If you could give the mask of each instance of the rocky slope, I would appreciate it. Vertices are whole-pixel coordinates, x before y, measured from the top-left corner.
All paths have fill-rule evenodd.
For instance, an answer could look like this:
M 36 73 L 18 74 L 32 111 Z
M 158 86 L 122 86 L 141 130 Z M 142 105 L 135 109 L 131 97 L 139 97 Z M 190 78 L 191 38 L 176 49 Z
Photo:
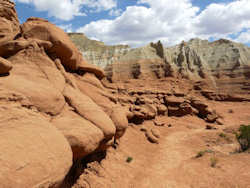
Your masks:
M 79 160 L 94 152 L 106 150 L 114 141 L 122 136 L 128 125 L 126 110 L 120 106 L 104 87 L 100 80 L 104 77 L 103 71 L 95 66 L 87 63 L 83 60 L 82 55 L 68 37 L 61 29 L 41 18 L 30 18 L 20 26 L 13 2 L 6 0 L 0 0 L 0 7 L 0 53 L 0 152 L 0 175 L 1 187 L 65 187 L 69 182 L 65 181 L 66 174 L 70 174 L 70 168 Z
M 250 86 L 249 80 L 250 70 L 250 48 L 242 44 L 223 39 L 214 42 L 210 42 L 206 40 L 193 39 L 188 42 L 182 42 L 181 44 L 171 47 L 166 48 L 159 42 L 155 44 L 153 43 L 141 48 L 131 49 L 124 54 L 116 54 L 114 62 L 105 63 L 107 60 L 100 58 L 100 62 L 96 60 L 100 53 L 94 49 L 90 49 L 92 54 L 96 54 L 94 59 L 83 53 L 83 56 L 88 58 L 89 62 L 99 66 L 101 61 L 105 62 L 101 66 L 105 68 L 106 77 L 111 81 L 123 81 L 129 79 L 157 79 L 171 76 L 172 77 L 186 79 L 196 81 L 203 81 L 208 82 L 214 89 L 222 91 L 232 91 L 245 94 L 249 94 Z M 81 43 L 81 47 L 85 45 L 78 40 L 77 44 L 74 38 L 74 41 L 79 49 L 79 43 Z M 105 49 L 103 53 L 109 53 L 109 49 Z
M 85 59 L 89 62 L 102 68 L 104 68 L 109 64 L 111 64 L 117 61 L 119 61 L 120 57 L 126 54 L 130 49 L 130 47 L 126 45 L 106 46 L 103 42 L 92 40 L 86 37 L 84 34 L 80 33 L 68 33 L 68 34 L 71 39 L 82 53 Z
M 225 94 L 219 94 L 203 88 L 210 87 L 209 82 L 194 82 L 190 79 L 180 79 L 189 71 L 198 77 L 207 78 L 205 73 L 199 74 L 200 67 L 194 63 L 195 71 L 187 66 L 183 72 L 176 68 L 189 64 L 191 58 L 196 63 L 196 52 L 190 52 L 185 44 L 171 49 L 175 55 L 168 49 L 164 49 L 161 43 L 153 44 L 137 49 L 130 49 L 126 46 L 115 47 L 106 47 L 101 43 L 85 39 L 86 45 L 86 51 L 99 49 L 99 55 L 94 51 L 89 60 L 93 57 L 95 62 L 101 62 L 99 57 L 106 59 L 106 74 L 111 82 L 107 81 L 103 70 L 83 59 L 82 54 L 73 43 L 65 32 L 46 20 L 39 18 L 29 18 L 25 23 L 20 24 L 15 10 L 14 3 L 8 0 L 0 0 L 0 128 L 0 187 L 68 188 L 74 186 L 79 188 L 94 187 L 116 187 L 120 186 L 129 187 L 130 175 L 138 176 L 140 170 L 144 171 L 147 179 L 150 179 L 150 166 L 144 170 L 145 164 L 153 156 L 152 171 L 156 172 L 159 167 L 165 163 L 168 172 L 173 172 L 173 179 L 180 170 L 179 165 L 188 160 L 187 156 L 191 156 L 188 149 L 178 139 L 185 138 L 184 143 L 188 143 L 187 127 L 181 132 L 168 137 L 168 130 L 163 130 L 178 121 L 183 122 L 190 122 L 192 131 L 188 135 L 196 135 L 194 129 L 207 123 L 211 127 L 218 128 L 231 121 L 216 111 L 216 107 L 221 105 L 212 101 L 208 101 L 207 98 L 220 101 L 228 100 L 240 102 L 242 109 L 238 109 L 235 123 L 246 123 L 249 119 L 248 98 L 240 96 L 233 96 Z M 119 161 L 118 166 L 115 159 L 107 153 L 111 150 L 118 153 L 117 159 L 123 159 L 119 157 L 121 148 L 125 152 L 131 151 L 139 153 L 137 169 L 130 173 L 126 165 Z M 143 177 L 135 178 L 132 187 L 155 187 L 154 182 L 162 182 L 164 187 L 172 180 L 167 178 L 162 170 L 161 174 L 153 173 L 159 178 L 148 183 L 142 182 Z M 92 162 L 99 166 L 104 159 L 108 160 L 107 174 L 102 175 L 100 170 L 91 167 Z M 240 78 L 247 81 L 248 75 L 244 66 L 237 69 L 236 79 Z M 242 167 L 249 167 L 243 160 L 239 167 L 235 166 L 232 170 L 238 174 Z M 249 178 L 247 173 L 240 184 L 244 188 Z M 165 152 L 154 153 L 158 147 L 166 147 Z M 185 159 L 177 152 L 178 148 L 185 152 Z M 243 158 L 237 156 L 235 160 L 248 158 L 242 153 Z M 172 130 L 177 131 L 187 125 L 183 125 Z M 217 170 L 218 176 L 228 177 Z M 199 142 L 194 137 L 193 146 Z M 186 182 L 175 181 L 181 184 L 186 186 Z M 211 140 L 212 146 L 218 146 Z M 193 152 L 194 147 L 188 146 Z M 124 178 L 124 172 L 129 176 Z M 161 138 L 165 140 L 163 146 Z M 119 171 L 121 165 L 124 170 Z M 109 178 L 105 184 L 105 177 Z M 233 104 L 237 111 L 238 106 Z M 107 48 L 112 53 L 107 53 Z M 155 159 L 162 162 L 157 163 Z M 110 166 L 110 177 L 108 171 Z M 189 177 L 185 180 L 193 179 Z M 229 182 L 229 187 L 233 184 Z M 126 131 L 129 126 L 129 132 Z

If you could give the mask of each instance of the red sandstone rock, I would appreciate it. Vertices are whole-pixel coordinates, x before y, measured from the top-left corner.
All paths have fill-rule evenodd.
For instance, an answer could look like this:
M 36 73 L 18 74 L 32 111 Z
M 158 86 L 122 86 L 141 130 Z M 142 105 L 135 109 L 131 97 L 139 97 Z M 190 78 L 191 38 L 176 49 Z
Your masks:
M 8 72 L 12 69 L 12 65 L 11 62 L 5 59 L 0 57 L 0 76 L 1 74 L 5 74 L 10 73 Z
M 103 132 L 92 123 L 73 112 L 74 111 L 65 110 L 60 116 L 60 117 L 55 118 L 52 123 L 57 127 L 59 131 L 61 131 L 68 141 L 71 147 L 73 154 L 73 159 L 75 160 L 80 159 L 87 155 L 91 154 L 93 152 L 98 148 L 100 143 L 104 138 Z
M 47 51 L 52 55 L 60 59 L 63 65 L 67 68 L 71 70 L 77 70 L 79 64 L 83 63 L 83 60 L 82 55 L 77 49 L 66 34 L 65 34 L 63 30 L 57 27 L 46 20 L 39 18 L 30 18 L 21 26 L 22 30 L 22 36 L 26 39 L 37 39 L 50 42 L 54 45 Z
M 115 137 L 118 138 L 122 137 L 126 130 L 128 126 L 127 112 L 124 108 L 117 106 L 118 107 L 114 107 L 111 114 L 111 118 L 114 123 L 116 127 L 116 133 Z
M 1 100 L 0 107 L 0 147 L 1 155 L 0 166 L 1 164 L 0 175 L 1 187 L 48 187 L 53 186 L 55 187 L 61 184 L 68 172 L 72 164 L 72 153 L 69 145 L 67 141 L 60 131 L 55 128 L 49 121 L 40 114 L 31 110 L 25 108 L 17 103 L 8 101 L 5 105 Z

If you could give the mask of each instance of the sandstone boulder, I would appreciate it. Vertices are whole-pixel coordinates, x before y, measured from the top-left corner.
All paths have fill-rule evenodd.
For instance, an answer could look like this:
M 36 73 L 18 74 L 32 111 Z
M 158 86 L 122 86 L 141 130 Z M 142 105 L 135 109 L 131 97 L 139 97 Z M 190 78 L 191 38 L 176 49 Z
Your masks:
M 86 76 L 85 74 L 82 76 L 77 76 L 76 82 L 77 86 L 81 92 L 89 97 L 97 104 L 101 107 L 103 111 L 109 115 L 112 113 L 112 109 L 116 100 L 116 98 L 112 95 L 107 92 L 100 81 L 94 74 L 90 73 L 86 73 Z
M 0 57 L 0 76 L 1 74 L 5 74 L 10 73 L 8 72 L 12 69 L 12 65 L 11 62 L 5 59 Z
M 168 115 L 171 116 L 181 116 L 180 112 L 179 111 L 179 107 L 172 106 L 168 106 Z
M 144 105 L 139 106 L 135 106 L 132 108 L 132 112 L 139 118 L 140 117 L 144 119 L 145 120 L 153 119 L 157 114 L 157 108 L 152 104 L 146 104 Z M 135 112 L 140 112 L 138 113 Z M 139 115 L 140 114 L 142 115 Z
M 37 113 L 10 102 L 6 103 L 1 102 L 0 107 L 0 147 L 1 155 L 0 166 L 1 164 L 0 175 L 1 187 L 55 187 L 61 184 L 72 164 L 72 153 L 69 144 L 62 134 L 46 119 Z
M 211 114 L 207 114 L 207 116 L 205 120 L 210 123 L 213 123 L 217 120 L 218 116 L 216 113 L 209 113 Z
M 189 103 L 185 102 L 181 104 L 180 104 L 179 108 L 183 115 L 192 114 L 193 111 L 191 105 Z
M 7 59 L 13 64 L 13 68 L 11 74 L 4 80 L 0 78 L 1 87 L 6 90 L 10 90 L 15 91 L 21 93 L 28 98 L 31 102 L 39 111 L 50 114 L 55 115 L 60 113 L 65 103 L 64 97 L 61 93 L 64 87 L 65 83 L 65 79 L 57 68 L 54 62 L 49 58 L 47 56 L 43 49 L 39 48 L 35 42 L 30 48 L 21 51 L 17 53 L 17 54 Z
M 160 134 L 161 135 L 159 130 L 154 128 L 152 128 L 151 131 L 153 135 L 157 138 L 160 138 Z
M 0 44 L 0 56 L 7 57 L 9 57 L 15 54 L 19 51 L 25 48 L 29 45 L 29 42 L 25 40 L 9 40 Z
M 0 17 L 0 33 L 1 37 L 0 42 L 0 46 L 6 42 L 10 40 L 13 40 L 15 36 L 14 35 L 12 25 L 10 21 L 3 17 Z
M 116 127 L 116 132 L 115 137 L 118 138 L 122 137 L 126 130 L 126 129 L 128 126 L 127 112 L 123 107 L 117 106 L 118 107 L 114 107 L 111 114 L 111 118 L 114 123 Z
M 205 102 L 198 99 L 191 99 L 191 105 L 199 111 L 199 115 L 202 117 L 206 117 L 207 113 L 208 115 L 208 109 L 207 111 L 208 106 Z
M 183 103 L 185 102 L 184 98 L 180 97 L 170 96 L 165 96 L 165 103 L 169 106 L 178 106 Z
M 1 45 L 1 44 L 7 41 L 14 39 L 14 38 L 19 32 L 19 22 L 17 14 L 14 6 L 16 5 L 12 2 L 8 0 L 1 0 L 0 3 L 0 33 L 1 37 L 0 42 L 0 47 Z
M 26 39 L 37 39 L 50 42 L 54 45 L 48 50 L 48 53 L 52 56 L 59 58 L 64 66 L 70 70 L 76 71 L 79 65 L 86 63 L 83 60 L 82 55 L 71 41 L 67 35 L 63 30 L 56 26 L 46 20 L 39 18 L 29 18 L 25 23 L 21 25 L 22 31 L 22 36 Z
M 58 117 L 54 119 L 52 123 L 54 124 L 59 131 L 61 131 L 68 141 L 71 147 L 73 154 L 73 159 L 75 160 L 80 159 L 87 155 L 91 154 L 93 152 L 98 148 L 100 143 L 104 138 L 103 132 L 92 123 L 90 121 L 86 120 L 78 115 L 71 111 L 67 110 Z
M 150 129 L 150 132 L 148 129 L 145 133 L 145 135 L 147 138 L 151 143 L 159 144 L 159 140 L 158 139 L 153 133 Z
M 96 75 L 96 78 L 97 76 L 100 80 L 104 78 L 105 76 L 105 75 L 104 71 L 100 68 L 94 65 L 89 64 L 85 63 L 81 63 L 80 65 L 79 63 L 78 70 L 80 71 L 92 73 Z
M 168 114 L 168 110 L 166 106 L 162 104 L 157 106 L 157 111 L 158 115 L 167 115 Z
M 43 50 L 47 50 L 51 48 L 52 47 L 52 43 L 48 41 L 43 41 L 38 39 L 34 39 L 26 40 L 23 38 L 19 38 L 15 40 L 10 40 L 5 42 L 0 45 L 0 56 L 9 57 L 14 55 L 18 52 L 33 45 L 35 43 L 40 47 L 45 49 Z
M 63 93 L 69 105 L 74 108 L 75 111 L 81 116 L 92 123 L 97 127 L 102 130 L 103 133 L 106 140 L 110 140 L 115 135 L 116 129 L 114 124 L 107 114 L 95 103 L 93 101 L 91 98 L 83 94 L 78 90 L 75 89 L 69 86 L 66 86 Z

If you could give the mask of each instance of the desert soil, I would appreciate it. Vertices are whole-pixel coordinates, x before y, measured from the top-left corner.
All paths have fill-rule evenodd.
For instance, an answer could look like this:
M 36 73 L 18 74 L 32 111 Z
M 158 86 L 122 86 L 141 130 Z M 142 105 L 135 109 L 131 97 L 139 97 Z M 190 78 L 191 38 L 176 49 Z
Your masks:
M 209 124 L 216 129 L 206 129 L 207 123 L 197 117 L 191 116 L 187 116 L 180 118 L 160 116 L 160 120 L 165 122 L 165 126 L 161 127 L 154 126 L 153 121 L 146 121 L 141 125 L 135 125 L 131 124 L 125 135 L 121 139 L 117 148 L 112 148 L 107 151 L 107 155 L 99 162 L 93 162 L 88 164 L 88 168 L 86 168 L 74 187 L 111 188 L 193 188 L 212 188 L 250 188 L 250 153 L 237 153 L 239 147 L 233 133 L 242 124 L 249 124 L 250 120 L 250 107 L 249 103 L 234 103 L 210 102 L 216 109 L 217 113 L 223 116 L 224 125 Z M 149 129 L 153 128 L 158 129 L 161 135 L 159 144 L 153 144 L 149 142 L 145 136 L 144 132 L 140 131 L 142 127 Z M 196 155 L 201 151 L 209 150 L 202 156 L 197 158 Z M 126 161 L 128 157 L 132 158 L 131 162 Z M 216 163 L 212 168 L 212 160 Z

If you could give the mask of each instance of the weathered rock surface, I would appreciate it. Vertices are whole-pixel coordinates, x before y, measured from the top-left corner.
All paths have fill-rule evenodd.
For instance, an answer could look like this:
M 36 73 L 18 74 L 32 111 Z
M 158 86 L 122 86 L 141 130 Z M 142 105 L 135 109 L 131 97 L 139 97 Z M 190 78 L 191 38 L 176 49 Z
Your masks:
M 0 136 L 0 154 L 1 163 L 0 178 L 2 187 L 58 187 L 64 180 L 73 164 L 88 155 L 107 148 L 114 139 L 122 137 L 128 125 L 126 110 L 115 109 L 116 100 L 103 85 L 100 80 L 105 76 L 103 70 L 84 61 L 82 55 L 64 32 L 59 28 L 43 19 L 37 18 L 30 18 L 18 28 L 19 24 L 13 3 L 7 0 L 0 0 L 0 74 Z
M 72 164 L 72 154 L 71 149 L 67 141 L 60 131 L 55 128 L 49 121 L 38 113 L 28 109 L 26 109 L 14 102 L 14 98 L 10 103 L 10 98 L 6 98 L 7 102 L 3 100 L 4 93 L 1 92 L 0 109 L 0 116 L 1 120 L 0 127 L 0 147 L 1 155 L 0 166 L 1 164 L 0 175 L 1 187 L 53 187 L 60 185 Z M 20 95 L 19 100 L 24 96 Z M 9 93 L 6 97 L 10 97 Z
M 150 142 L 152 143 L 159 144 L 159 136 L 160 138 L 159 132 L 154 129 L 150 130 L 151 131 L 147 130 L 146 129 L 145 135 Z
M 102 42 L 94 40 L 87 38 L 84 34 L 80 33 L 69 33 L 68 35 L 82 53 L 87 62 L 89 62 L 100 67 L 104 69 L 108 64 L 112 64 L 117 61 L 118 61 L 120 57 L 126 54 L 130 49 L 130 47 L 126 45 L 122 45 L 108 46 L 106 45 Z
M 126 129 L 128 126 L 127 111 L 123 108 L 119 106 L 115 107 L 114 107 L 112 112 L 111 114 L 111 118 L 114 123 L 116 127 L 116 133 L 115 137 L 118 138 L 122 137 L 126 130 Z
M 83 56 L 88 59 L 89 62 L 105 69 L 105 73 L 108 79 L 115 82 L 120 81 L 125 81 L 129 79 L 160 79 L 166 77 L 182 78 L 197 81 L 206 80 L 212 88 L 221 93 L 230 92 L 245 94 L 249 91 L 250 59 L 250 48 L 242 44 L 223 39 L 214 42 L 210 42 L 206 40 L 192 39 L 188 42 L 182 42 L 181 44 L 171 47 L 163 47 L 162 42 L 155 43 L 151 43 L 147 46 L 128 50 L 123 53 L 111 53 L 109 47 L 97 41 L 90 40 L 83 36 L 84 40 L 77 36 L 81 34 L 70 34 L 72 40 L 78 47 L 83 52 Z M 90 44 L 94 46 L 102 46 L 101 54 L 111 54 L 107 57 L 98 55 L 100 54 L 99 48 L 88 48 L 89 53 L 84 55 L 84 49 Z M 87 54 L 94 54 L 90 56 Z M 110 59 L 115 59 L 111 61 Z
M 248 65 L 248 48 L 234 43 L 223 40 L 212 43 L 196 40 L 191 41 L 172 48 L 164 48 L 160 42 L 136 49 L 131 49 L 127 46 L 111 46 L 107 47 L 101 43 L 89 40 L 82 36 L 84 43 L 78 50 L 68 36 L 59 28 L 43 19 L 37 18 L 30 18 L 20 26 L 14 7 L 14 3 L 7 0 L 0 0 L 0 119 L 0 179 L 2 187 L 59 187 L 67 175 L 71 175 L 69 169 L 87 156 L 94 156 L 98 152 L 105 150 L 115 141 L 123 136 L 129 123 L 140 124 L 144 121 L 156 119 L 154 124 L 159 127 L 149 128 L 143 129 L 148 140 L 154 143 L 158 143 L 161 136 L 160 130 L 165 124 L 156 117 L 173 116 L 177 117 L 186 116 L 197 116 L 210 123 L 219 123 L 222 119 L 211 106 L 201 99 L 208 98 L 214 100 L 238 100 L 247 101 L 243 98 L 221 94 L 205 89 L 206 84 L 196 84 L 194 92 L 191 80 L 207 79 L 209 84 L 213 80 L 217 87 L 221 78 L 226 83 L 232 80 L 249 78 Z M 220 54 L 229 53 L 225 60 L 226 68 L 220 67 L 221 61 Z M 202 46 L 206 46 L 211 57 L 203 57 Z M 103 60 L 106 72 L 97 67 Z M 94 64 L 88 64 L 82 56 L 86 50 L 86 59 Z M 70 34 L 74 41 L 79 35 Z M 111 83 L 104 79 L 106 73 L 108 80 L 117 83 Z M 245 82 L 243 87 L 247 90 L 249 85 Z M 177 78 L 189 78 L 189 80 L 181 80 Z M 195 98 L 189 96 L 193 94 L 199 97 Z M 90 48 L 84 48 L 85 43 Z M 215 69 L 220 72 L 213 73 Z M 243 50 L 235 50 L 236 47 Z
M 73 159 L 75 160 L 80 159 L 85 156 L 90 154 L 96 150 L 99 146 L 100 142 L 104 139 L 104 135 L 103 132 L 92 123 L 73 112 L 74 111 L 65 110 L 60 116 L 52 120 L 53 125 L 55 125 L 57 129 L 61 131 L 68 141 L 72 149 L 73 155 Z
M 132 49 L 118 60 L 112 64 L 108 65 L 105 69 L 106 74 L 108 79 L 113 81 L 117 81 L 131 79 L 141 79 L 150 78 L 155 79 L 160 78 L 165 76 L 165 64 L 163 59 L 158 56 L 156 50 L 152 47 L 149 44 L 148 46 L 136 49 Z
M 70 86 L 66 86 L 66 87 L 63 94 L 68 104 L 81 116 L 94 124 L 103 131 L 104 135 L 107 140 L 111 139 L 115 134 L 116 131 L 115 126 L 112 121 L 106 113 L 95 103 L 93 101 L 91 98 L 83 94 L 79 91 L 75 90 L 71 87 Z
M 83 59 L 81 55 L 73 44 L 63 30 L 55 26 L 46 20 L 39 18 L 30 18 L 21 26 L 22 30 L 22 36 L 26 39 L 37 39 L 50 42 L 54 45 L 49 49 L 48 50 L 49 54 L 54 55 L 59 58 L 61 59 L 63 65 L 70 70 L 77 70 L 78 66 L 83 62 Z
M 0 57 L 0 75 L 3 74 L 8 74 L 11 69 L 12 69 L 12 65 L 11 62 L 5 59 Z
M 0 41 L 0 45 L 7 41 L 14 39 L 14 38 L 19 32 L 19 22 L 17 14 L 15 8 L 14 9 L 15 4 L 12 2 L 8 0 L 1 0 L 0 3 L 0 37 L 1 35 Z

